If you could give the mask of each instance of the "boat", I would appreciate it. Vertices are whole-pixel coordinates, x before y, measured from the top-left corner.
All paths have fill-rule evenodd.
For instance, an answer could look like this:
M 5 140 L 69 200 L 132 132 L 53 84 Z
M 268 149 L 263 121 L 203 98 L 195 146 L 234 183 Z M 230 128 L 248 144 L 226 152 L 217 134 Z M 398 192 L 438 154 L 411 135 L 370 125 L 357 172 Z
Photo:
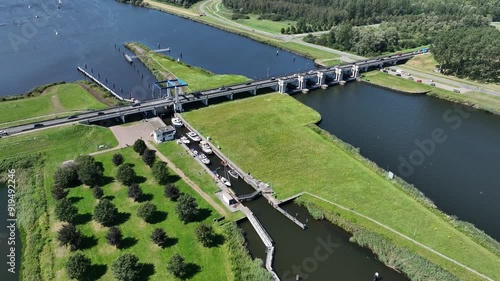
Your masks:
M 198 157 L 202 163 L 206 164 L 207 165 L 211 164 L 210 163 L 210 161 L 206 155 L 202 153 L 200 153 L 199 152 Z
M 233 170 L 229 170 L 228 173 L 231 177 L 238 179 L 239 176 L 237 172 Z
M 231 185 L 231 183 L 225 178 L 221 176 L 220 179 L 222 182 L 223 183 L 227 186 L 230 187 Z
M 194 150 L 196 149 L 191 149 L 190 152 L 193 157 L 199 156 L 198 155 L 198 151 Z
M 188 137 L 182 136 L 180 139 L 181 142 L 185 144 L 189 144 L 190 142 L 191 141 L 187 138 Z
M 201 141 L 200 144 L 199 144 L 203 152 L 207 153 L 208 154 L 212 154 L 213 152 L 209 144 L 205 141 Z
M 202 141 L 201 140 L 201 139 L 196 133 L 192 132 L 188 132 L 186 135 L 192 140 L 196 142 Z
M 181 119 L 176 117 L 172 118 L 171 119 L 171 123 L 176 127 L 182 127 L 183 125 L 183 123 Z

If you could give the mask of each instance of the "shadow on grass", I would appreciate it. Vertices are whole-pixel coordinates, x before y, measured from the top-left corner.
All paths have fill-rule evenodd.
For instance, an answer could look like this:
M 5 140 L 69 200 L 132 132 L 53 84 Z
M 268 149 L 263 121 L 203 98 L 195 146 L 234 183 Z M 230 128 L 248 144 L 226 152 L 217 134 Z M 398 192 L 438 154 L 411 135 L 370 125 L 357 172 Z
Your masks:
M 214 247 L 218 247 L 224 244 L 225 240 L 224 236 L 220 234 L 215 234 L 213 237 L 213 241 L 209 246 L 210 248 Z
M 100 199 L 106 199 L 110 201 L 111 201 L 116 198 L 114 197 L 116 196 L 110 195 L 106 195 L 108 196 L 104 196 Z
M 195 275 L 201 271 L 201 267 L 198 265 L 194 263 L 187 263 L 185 267 L 185 273 L 182 277 L 183 280 L 190 279 L 195 276 Z
M 84 213 L 86 214 L 78 214 L 73 221 L 73 222 L 75 225 L 79 225 L 87 223 L 92 220 L 92 214 L 88 213 Z
M 179 239 L 175 237 L 167 237 L 167 239 L 166 239 L 164 244 L 162 248 L 165 248 L 170 247 L 176 245 L 178 243 Z
M 91 281 L 92 281 L 100 279 L 107 271 L 107 265 L 98 264 L 95 264 L 91 265 L 88 271 L 88 275 L 86 279 L 84 280 Z
M 175 175 L 169 175 L 167 181 L 167 183 L 175 183 L 180 180 L 182 179 L 177 175 L 173 174 Z
M 153 194 L 148 194 L 150 193 L 144 194 L 144 193 L 139 197 L 140 198 L 136 201 L 139 202 L 151 201 L 153 198 L 154 197 Z
M 153 264 L 146 263 L 142 263 L 144 264 L 141 264 L 142 268 L 139 276 L 139 280 L 149 280 L 150 275 L 151 276 L 155 273 L 155 269 Z
M 84 198 L 82 197 L 70 197 L 68 198 L 71 203 L 74 204 L 82 200 Z
M 79 245 L 78 249 L 82 250 L 89 249 L 97 245 L 98 244 L 98 240 L 96 237 L 92 236 L 83 236 L 81 239 L 80 245 Z
M 156 211 L 153 215 L 151 219 L 147 222 L 151 224 L 156 224 L 166 220 L 168 215 L 168 213 L 163 211 Z
M 136 176 L 133 181 L 135 183 L 140 184 L 146 182 L 147 178 L 146 178 L 142 176 Z
M 123 238 L 120 244 L 120 249 L 127 249 L 137 244 L 138 240 L 136 238 L 132 237 L 125 237 L 127 238 Z
M 102 176 L 100 183 L 102 187 L 103 186 L 110 184 L 114 181 L 114 178 L 112 177 L 106 176 Z
M 198 211 L 197 215 L 194 217 L 193 222 L 201 222 L 210 217 L 212 211 L 206 208 L 199 208 Z
M 131 216 L 131 213 L 119 212 L 114 223 L 112 226 L 115 226 L 120 225 L 128 221 Z

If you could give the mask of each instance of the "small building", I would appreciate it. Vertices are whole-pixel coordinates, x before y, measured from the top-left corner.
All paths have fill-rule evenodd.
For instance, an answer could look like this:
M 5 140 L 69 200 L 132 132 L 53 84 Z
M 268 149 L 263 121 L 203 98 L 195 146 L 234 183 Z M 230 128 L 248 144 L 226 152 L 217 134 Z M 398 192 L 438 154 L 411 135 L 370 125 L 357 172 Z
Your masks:
M 154 140 L 158 143 L 162 143 L 163 142 L 172 140 L 175 138 L 175 134 L 176 132 L 175 128 L 169 125 L 170 126 L 166 126 L 158 128 L 153 131 L 153 136 Z
M 237 202 L 232 196 L 227 193 L 223 191 L 222 194 L 222 199 L 225 204 L 229 205 L 229 206 L 237 203 Z

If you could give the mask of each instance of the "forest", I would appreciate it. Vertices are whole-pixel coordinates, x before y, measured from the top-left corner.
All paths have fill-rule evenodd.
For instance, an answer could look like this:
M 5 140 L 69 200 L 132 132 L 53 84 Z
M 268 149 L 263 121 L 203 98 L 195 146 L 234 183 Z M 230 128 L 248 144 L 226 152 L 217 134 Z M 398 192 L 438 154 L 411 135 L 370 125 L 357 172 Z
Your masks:
M 308 42 L 358 54 L 364 56 L 373 56 L 426 45 L 430 45 L 443 72 L 485 81 L 500 81 L 500 31 L 490 26 L 491 21 L 500 21 L 500 0 L 473 1 L 469 0 L 290 0 L 223 0 L 223 4 L 241 17 L 250 13 L 260 15 L 262 19 L 281 20 L 295 20 L 296 24 L 280 31 L 285 34 L 308 33 L 319 31 L 330 31 L 316 36 L 310 34 L 303 39 Z

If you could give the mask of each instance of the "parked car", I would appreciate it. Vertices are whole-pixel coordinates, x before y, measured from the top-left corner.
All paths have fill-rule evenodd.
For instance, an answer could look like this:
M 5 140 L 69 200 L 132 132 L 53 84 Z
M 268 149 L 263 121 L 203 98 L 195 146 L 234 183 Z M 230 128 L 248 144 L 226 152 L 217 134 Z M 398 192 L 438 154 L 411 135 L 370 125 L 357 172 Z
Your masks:
M 70 115 L 72 116 L 68 116 L 67 119 L 74 119 L 78 117 L 78 115 Z
M 461 92 L 457 89 L 452 90 L 456 93 L 460 93 Z
M 420 79 L 417 80 L 418 83 L 422 83 L 422 80 Z
M 430 85 L 433 86 L 435 86 L 435 83 L 431 83 Z
M 399 77 L 401 77 L 401 74 L 399 73 L 394 74 Z
M 34 124 L 33 127 L 36 128 L 44 127 L 44 125 L 40 123 L 36 123 L 38 124 Z
M 7 136 L 8 134 L 6 131 L 2 130 L 0 130 L 0 136 Z
M 412 77 L 408 77 L 409 80 L 414 80 L 414 78 Z

